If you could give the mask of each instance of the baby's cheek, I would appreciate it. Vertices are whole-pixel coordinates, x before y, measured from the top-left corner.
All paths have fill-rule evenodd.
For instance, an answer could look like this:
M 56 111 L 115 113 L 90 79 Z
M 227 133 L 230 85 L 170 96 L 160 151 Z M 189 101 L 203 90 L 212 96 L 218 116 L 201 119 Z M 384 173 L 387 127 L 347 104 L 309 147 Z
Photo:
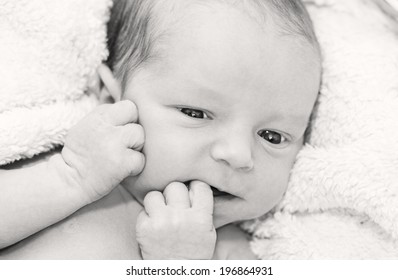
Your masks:
M 262 214 L 270 210 L 279 203 L 283 196 L 287 188 L 288 180 L 288 172 L 276 172 L 270 173 L 266 172 L 269 174 L 265 179 L 263 174 L 257 179 L 257 183 L 256 190 L 253 194 L 253 198 L 252 202 L 256 210 Z

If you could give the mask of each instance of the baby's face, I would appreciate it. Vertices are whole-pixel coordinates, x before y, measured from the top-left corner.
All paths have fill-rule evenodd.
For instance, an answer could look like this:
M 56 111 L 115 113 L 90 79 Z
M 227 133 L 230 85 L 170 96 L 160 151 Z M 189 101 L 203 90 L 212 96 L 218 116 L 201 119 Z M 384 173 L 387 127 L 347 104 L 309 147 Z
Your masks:
M 311 47 L 293 36 L 279 37 L 271 32 L 272 26 L 261 30 L 259 24 L 235 10 L 202 10 L 184 21 L 184 25 L 170 35 L 159 60 L 146 66 L 136 74 L 127 87 L 124 97 L 135 102 L 139 110 L 139 121 L 145 129 L 146 140 L 144 150 L 146 165 L 141 175 L 126 180 L 129 189 L 138 200 L 142 201 L 146 193 L 152 190 L 162 191 L 172 181 L 186 182 L 200 180 L 210 185 L 214 191 L 214 221 L 216 228 L 231 222 L 257 217 L 269 211 L 281 198 L 287 186 L 290 171 L 297 153 L 302 146 L 303 136 L 317 95 L 320 76 L 318 57 Z

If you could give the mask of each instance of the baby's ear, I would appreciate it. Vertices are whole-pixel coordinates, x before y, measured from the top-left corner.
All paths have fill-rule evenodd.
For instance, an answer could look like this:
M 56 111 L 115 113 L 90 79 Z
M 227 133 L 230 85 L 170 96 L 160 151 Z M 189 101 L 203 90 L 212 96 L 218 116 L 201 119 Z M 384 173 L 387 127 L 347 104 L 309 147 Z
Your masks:
M 101 64 L 97 70 L 98 76 L 100 80 L 99 99 L 101 104 L 102 103 L 113 103 L 119 101 L 120 101 L 122 94 L 121 85 L 119 81 L 115 78 L 112 72 L 109 67 L 104 64 Z

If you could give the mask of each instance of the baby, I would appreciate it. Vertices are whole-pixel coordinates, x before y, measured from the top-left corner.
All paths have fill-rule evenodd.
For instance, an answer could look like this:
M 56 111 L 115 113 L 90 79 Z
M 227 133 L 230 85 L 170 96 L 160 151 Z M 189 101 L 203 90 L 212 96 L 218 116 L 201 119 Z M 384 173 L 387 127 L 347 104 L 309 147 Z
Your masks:
M 304 135 L 317 95 L 320 81 L 320 54 L 309 18 L 301 2 L 293 0 L 244 0 L 240 1 L 214 0 L 210 1 L 196 0 L 185 1 L 167 0 L 117 0 L 114 5 L 108 31 L 110 55 L 106 66 L 100 67 L 99 74 L 102 82 L 100 94 L 102 100 L 118 103 L 99 108 L 71 132 L 72 139 L 86 139 L 91 132 L 84 129 L 97 116 L 101 114 L 114 125 L 123 125 L 124 132 L 120 133 L 113 149 L 126 152 L 121 146 L 131 148 L 131 158 L 117 165 L 121 168 L 128 161 L 127 173 L 132 173 L 108 196 L 83 208 L 67 219 L 2 252 L 6 258 L 187 258 L 237 258 L 247 256 L 248 244 L 232 223 L 257 217 L 269 211 L 281 198 L 286 188 L 290 171 L 297 153 L 303 145 Z M 146 165 L 141 172 L 137 154 L 142 148 Z M 145 129 L 145 141 L 141 137 L 140 125 Z M 136 105 L 139 115 L 131 104 L 121 100 L 130 100 Z M 91 159 L 78 158 L 83 164 Z M 98 139 L 106 143 L 111 137 Z M 95 159 L 95 152 L 89 155 Z
M 178 243 L 183 237 L 171 233 L 181 228 L 190 232 L 188 238 L 199 232 L 203 236 L 202 245 L 210 238 L 212 225 L 218 228 L 237 221 L 251 219 L 267 212 L 280 200 L 286 188 L 289 173 L 296 155 L 303 143 L 303 138 L 318 91 L 320 76 L 319 54 L 308 17 L 298 1 L 184 1 L 184 5 L 178 1 L 125 1 L 121 14 L 113 17 L 109 31 L 111 55 L 108 62 L 124 91 L 112 94 L 116 100 L 130 99 L 138 106 L 140 123 L 145 129 L 146 139 L 144 149 L 147 164 L 141 174 L 125 179 L 124 186 L 146 208 L 137 224 L 137 236 L 144 257 L 146 248 L 154 244 Z M 124 33 L 115 31 L 116 26 L 126 26 Z M 120 3 L 115 3 L 114 13 L 118 13 Z M 191 225 L 200 221 L 202 228 Z M 140 40 L 130 34 L 140 34 Z M 214 193 L 211 197 L 208 185 Z

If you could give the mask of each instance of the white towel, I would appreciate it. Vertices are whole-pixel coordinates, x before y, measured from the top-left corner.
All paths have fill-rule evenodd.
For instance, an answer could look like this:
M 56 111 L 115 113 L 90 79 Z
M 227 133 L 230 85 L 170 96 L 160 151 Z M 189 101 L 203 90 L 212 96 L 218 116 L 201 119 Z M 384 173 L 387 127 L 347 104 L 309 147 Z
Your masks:
M 62 144 L 67 130 L 97 105 L 97 97 L 86 90 L 92 85 L 97 67 L 107 57 L 106 40 L 106 25 L 112 0 L 0 0 L 0 162 L 0 166 L 24 158 L 28 158 Z

